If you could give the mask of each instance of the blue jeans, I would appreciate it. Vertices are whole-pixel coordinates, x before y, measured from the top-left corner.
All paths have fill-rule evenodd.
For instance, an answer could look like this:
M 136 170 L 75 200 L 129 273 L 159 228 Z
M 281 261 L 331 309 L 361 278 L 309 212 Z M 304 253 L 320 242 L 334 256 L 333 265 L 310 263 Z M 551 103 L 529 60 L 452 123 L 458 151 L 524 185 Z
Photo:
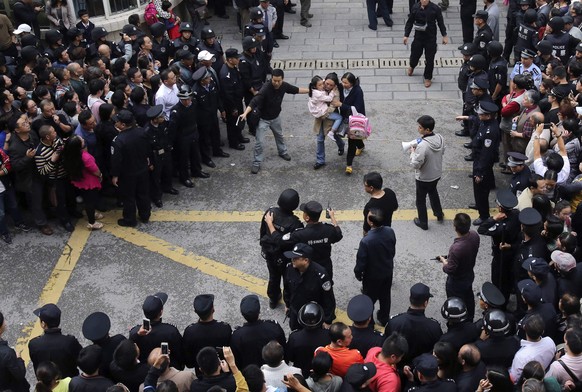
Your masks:
M 318 134 L 317 133 L 316 152 L 316 163 L 323 164 L 325 163 L 325 137 L 324 130 L 322 125 Z M 336 144 L 339 150 L 343 150 L 345 146 L 345 143 L 340 136 L 336 133 L 334 136 Z
M 254 165 L 260 165 L 263 160 L 263 145 L 265 134 L 268 128 L 270 128 L 275 138 L 278 154 L 282 155 L 287 153 L 287 147 L 286 147 L 282 129 L 280 115 L 274 119 L 270 120 L 260 119 L 256 132 L 256 141 L 254 151 Z
M 328 119 L 333 121 L 332 130 L 334 132 L 338 130 L 342 122 L 343 118 L 340 113 L 334 112 L 329 114 Z

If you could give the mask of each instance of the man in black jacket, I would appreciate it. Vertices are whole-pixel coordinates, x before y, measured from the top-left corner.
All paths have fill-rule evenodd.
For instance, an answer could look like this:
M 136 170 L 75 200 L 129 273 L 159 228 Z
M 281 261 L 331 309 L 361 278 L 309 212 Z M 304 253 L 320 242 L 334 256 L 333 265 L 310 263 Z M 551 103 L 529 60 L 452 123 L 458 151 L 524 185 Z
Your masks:
M 17 26 L 22 24 L 26 24 L 32 27 L 34 31 L 34 35 L 37 37 L 41 37 L 39 23 L 37 17 L 38 13 L 44 10 L 44 7 L 39 5 L 34 5 L 32 0 L 20 0 L 16 1 L 12 7 L 13 18 L 13 24 Z
M 82 330 L 83 336 L 87 339 L 91 341 L 102 349 L 100 370 L 99 368 L 99 374 L 105 377 L 110 377 L 110 364 L 113 359 L 113 354 L 120 342 L 126 339 L 123 335 L 117 334 L 113 336 L 109 335 L 111 324 L 109 317 L 104 312 L 94 312 L 86 318 L 83 323 Z
M 2 335 L 6 331 L 7 325 L 3 315 L 0 311 L 0 390 L 10 390 L 14 392 L 28 392 L 31 388 L 26 379 L 26 368 L 24 362 L 16 353 L 12 348 L 8 346 L 8 342 L 2 339 Z
M 241 74 L 238 68 L 239 60 L 239 54 L 237 49 L 231 48 L 225 51 L 226 61 L 219 72 L 220 90 L 222 102 L 223 103 L 226 117 L 227 135 L 229 147 L 236 150 L 245 150 L 244 143 L 249 143 L 249 139 L 242 136 L 242 128 L 238 123 L 238 117 L 243 111 L 244 87 Z

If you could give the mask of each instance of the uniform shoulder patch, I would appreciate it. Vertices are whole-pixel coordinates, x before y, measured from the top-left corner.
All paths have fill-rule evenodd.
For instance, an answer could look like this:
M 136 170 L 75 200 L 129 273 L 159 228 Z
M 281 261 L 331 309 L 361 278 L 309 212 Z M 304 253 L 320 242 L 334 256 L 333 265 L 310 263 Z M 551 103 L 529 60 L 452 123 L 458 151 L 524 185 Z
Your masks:
M 492 145 L 492 140 L 490 139 L 485 139 L 484 142 L 484 146 L 488 148 L 489 147 Z
M 286 241 L 290 239 L 291 233 L 286 233 L 288 234 L 283 235 L 282 239 Z
M 325 291 L 330 291 L 332 287 L 332 283 L 331 281 L 327 281 L 322 284 L 322 289 Z

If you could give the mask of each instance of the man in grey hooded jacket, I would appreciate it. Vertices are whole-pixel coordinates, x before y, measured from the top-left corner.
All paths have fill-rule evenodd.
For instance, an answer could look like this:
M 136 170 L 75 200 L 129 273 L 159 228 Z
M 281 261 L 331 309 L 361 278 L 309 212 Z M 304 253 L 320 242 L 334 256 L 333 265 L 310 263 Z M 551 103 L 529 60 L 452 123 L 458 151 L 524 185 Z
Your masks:
M 424 230 L 428 230 L 428 220 L 426 202 L 426 196 L 428 194 L 433 212 L 439 222 L 443 221 L 444 217 L 438 192 L 437 186 L 442 174 L 442 157 L 445 149 L 444 138 L 439 134 L 434 134 L 435 121 L 433 117 L 427 115 L 423 115 L 417 119 L 418 127 L 418 131 L 421 136 L 417 141 L 417 145 L 410 148 L 410 152 L 411 166 L 415 169 L 416 189 L 416 204 L 418 215 L 414 220 L 414 224 Z

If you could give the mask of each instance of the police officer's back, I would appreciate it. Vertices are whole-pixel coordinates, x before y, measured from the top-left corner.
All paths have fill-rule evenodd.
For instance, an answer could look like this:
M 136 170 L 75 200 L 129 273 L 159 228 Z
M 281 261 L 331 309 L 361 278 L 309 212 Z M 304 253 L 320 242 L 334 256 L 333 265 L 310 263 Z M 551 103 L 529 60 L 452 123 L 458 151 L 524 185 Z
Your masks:
M 467 307 L 463 300 L 457 297 L 450 297 L 445 302 L 441 308 L 441 314 L 447 321 L 447 332 L 441 336 L 440 341 L 448 342 L 452 344 L 456 352 L 465 344 L 474 342 L 479 336 L 479 332 L 477 328 L 469 318 Z
M 82 330 L 83 336 L 97 345 L 102 348 L 101 361 L 101 365 L 99 369 L 99 375 L 110 378 L 111 376 L 109 367 L 113 359 L 113 354 L 120 342 L 126 339 L 123 335 L 118 334 L 113 336 L 109 336 L 111 322 L 108 316 L 102 312 L 94 312 L 86 318 L 83 323 Z
M 263 364 L 262 353 L 263 346 L 272 340 L 277 340 L 284 348 L 286 340 L 284 331 L 276 321 L 272 320 L 259 320 L 260 308 L 259 298 L 255 295 L 248 295 L 241 300 L 240 308 L 241 313 L 247 322 L 242 326 L 235 328 L 231 338 L 231 345 L 238 367 L 242 369 L 251 364 L 259 366 Z
M 425 392 L 429 391 L 448 392 L 457 392 L 457 387 L 454 381 L 450 380 L 442 380 L 437 377 L 438 369 L 438 363 L 436 357 L 429 353 L 425 353 L 414 359 L 413 363 L 414 365 L 414 372 L 419 381 L 420 385 L 410 387 L 407 392 Z
M 510 321 L 505 312 L 499 309 L 492 309 L 486 313 L 483 319 L 483 328 L 484 340 L 478 339 L 475 343 L 481 354 L 481 360 L 488 366 L 499 366 L 505 368 L 510 368 L 515 354 L 520 349 L 520 343 L 516 336 L 510 333 Z
M 369 349 L 373 347 L 381 347 L 384 341 L 384 336 L 379 332 L 374 330 L 374 322 L 372 318 L 374 309 L 374 305 L 372 301 L 368 296 L 362 294 L 354 297 L 348 302 L 347 313 L 349 318 L 353 321 L 353 325 L 350 327 L 352 331 L 352 340 L 349 346 L 350 349 L 357 349 L 362 355 L 365 358 Z

